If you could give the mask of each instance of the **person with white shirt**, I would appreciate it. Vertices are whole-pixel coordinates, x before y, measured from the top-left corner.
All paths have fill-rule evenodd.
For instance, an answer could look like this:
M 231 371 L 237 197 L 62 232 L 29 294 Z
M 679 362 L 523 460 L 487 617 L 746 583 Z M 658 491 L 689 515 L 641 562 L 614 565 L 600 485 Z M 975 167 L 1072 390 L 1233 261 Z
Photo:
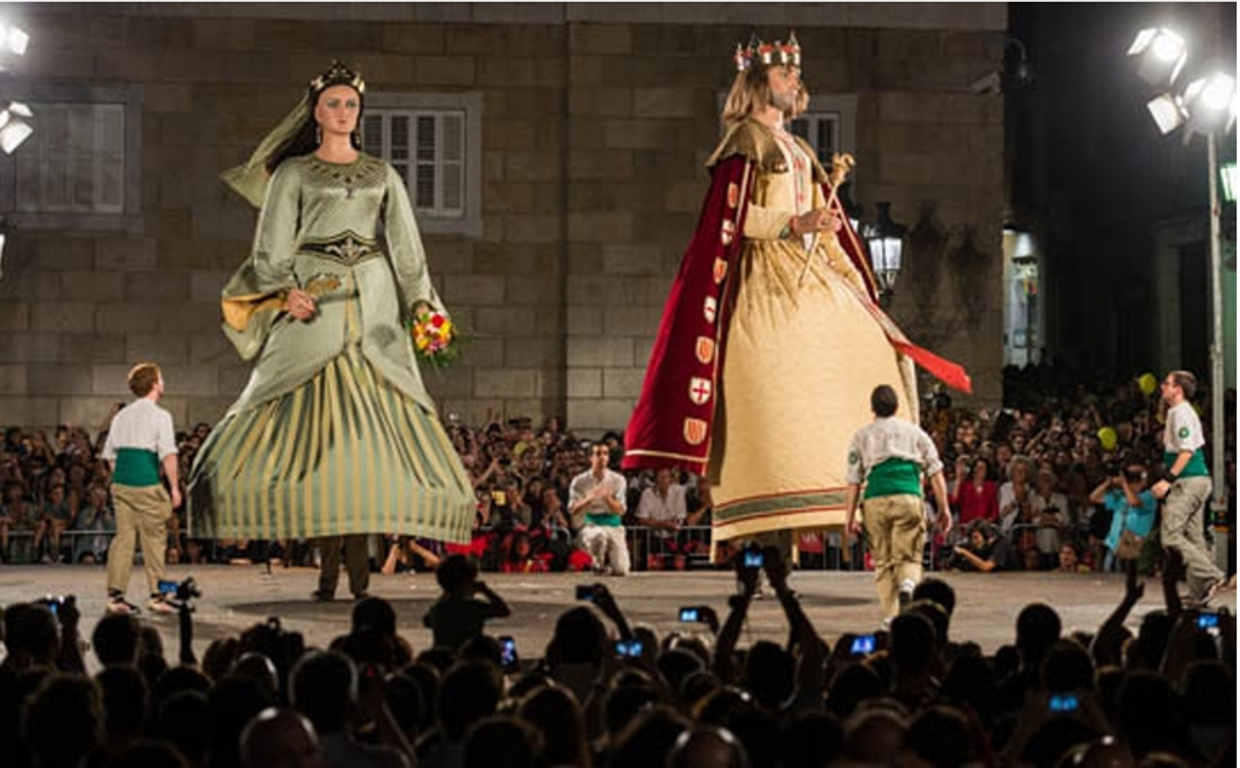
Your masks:
M 849 448 L 845 505 L 847 530 L 855 536 L 860 528 L 856 513 L 861 498 L 865 526 L 874 560 L 877 589 L 886 620 L 895 617 L 911 597 L 922 576 L 922 559 L 927 530 L 923 498 L 923 473 L 929 478 L 937 503 L 937 523 L 944 536 L 951 530 L 951 517 L 942 463 L 933 440 L 918 425 L 896 416 L 899 400 L 896 391 L 890 385 L 878 385 L 871 394 L 872 423 L 855 432 Z
M 598 443 L 591 448 L 591 469 L 576 476 L 570 484 L 569 511 L 574 520 L 584 513 L 584 525 L 580 534 L 580 544 L 593 558 L 595 571 L 607 571 L 618 576 L 626 576 L 630 568 L 630 558 L 622 518 L 625 511 L 626 480 L 623 475 L 608 469 L 610 450 L 606 444 Z
M 1168 406 L 1164 432 L 1164 459 L 1168 476 L 1151 487 L 1154 495 L 1164 501 L 1161 528 L 1162 546 L 1179 551 L 1185 564 L 1191 600 L 1201 605 L 1208 603 L 1219 591 L 1236 586 L 1214 563 L 1205 547 L 1202 517 L 1212 491 L 1212 483 L 1202 449 L 1205 443 L 1201 421 L 1189 402 L 1197 388 L 1196 376 L 1186 371 L 1173 371 L 1167 375 L 1161 386 L 1162 400 Z
M 672 469 L 666 467 L 656 470 L 654 486 L 646 488 L 640 496 L 636 517 L 642 525 L 653 530 L 649 542 L 649 555 L 662 555 L 679 551 L 677 532 L 687 522 L 686 487 L 674 482 Z
M 159 367 L 153 363 L 139 363 L 129 373 L 126 382 L 137 399 L 117 412 L 111 423 L 101 456 L 110 468 L 117 531 L 108 552 L 107 584 L 108 594 L 107 610 L 111 613 L 135 613 L 139 609 L 125 598 L 133 563 L 135 540 L 140 540 L 149 593 L 148 609 L 156 613 L 172 613 L 175 609 L 162 598 L 158 583 L 164 578 L 167 541 L 167 524 L 175 508 L 181 505 L 178 471 L 178 455 L 171 413 L 156 404 L 164 393 L 164 382 Z M 165 489 L 160 478 L 160 466 L 171 490 Z

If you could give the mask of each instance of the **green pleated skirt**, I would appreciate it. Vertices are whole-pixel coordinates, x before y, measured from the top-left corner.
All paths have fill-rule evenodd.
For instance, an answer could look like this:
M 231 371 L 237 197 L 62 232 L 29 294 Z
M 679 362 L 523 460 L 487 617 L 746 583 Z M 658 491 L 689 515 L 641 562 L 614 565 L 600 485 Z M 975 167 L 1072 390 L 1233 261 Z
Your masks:
M 189 526 L 193 537 L 229 539 L 307 538 L 362 533 L 398 533 L 460 543 L 468 542 L 475 512 L 475 502 L 468 477 L 437 417 L 383 380 L 355 346 L 350 345 L 311 380 L 283 396 L 225 417 L 212 431 L 195 460 L 189 483 Z

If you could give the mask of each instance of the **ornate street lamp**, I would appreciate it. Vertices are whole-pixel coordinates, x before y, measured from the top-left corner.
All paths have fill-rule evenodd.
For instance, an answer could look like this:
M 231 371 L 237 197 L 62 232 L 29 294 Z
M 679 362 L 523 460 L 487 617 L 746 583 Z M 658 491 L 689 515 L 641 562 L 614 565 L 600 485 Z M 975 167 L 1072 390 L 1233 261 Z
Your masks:
M 889 306 L 894 289 L 895 282 L 902 265 L 902 256 L 908 228 L 896 223 L 890 218 L 890 202 L 876 202 L 877 218 L 873 225 L 869 226 L 864 234 L 869 250 L 872 268 L 879 285 L 884 306 Z

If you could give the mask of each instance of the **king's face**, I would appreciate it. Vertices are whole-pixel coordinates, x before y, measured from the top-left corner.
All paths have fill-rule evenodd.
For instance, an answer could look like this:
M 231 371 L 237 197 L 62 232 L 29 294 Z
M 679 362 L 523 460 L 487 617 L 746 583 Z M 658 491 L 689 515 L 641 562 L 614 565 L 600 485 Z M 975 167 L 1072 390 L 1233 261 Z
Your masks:
M 773 65 L 768 68 L 768 84 L 771 91 L 772 105 L 781 110 L 787 112 L 794 107 L 801 88 L 800 68 L 792 65 Z

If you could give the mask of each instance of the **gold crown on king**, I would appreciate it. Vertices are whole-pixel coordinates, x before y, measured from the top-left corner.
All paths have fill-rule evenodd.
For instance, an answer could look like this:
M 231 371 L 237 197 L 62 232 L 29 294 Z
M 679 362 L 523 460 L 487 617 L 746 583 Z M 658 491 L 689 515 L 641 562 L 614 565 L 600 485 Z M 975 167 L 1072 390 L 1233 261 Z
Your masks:
M 336 85 L 347 85 L 352 87 L 360 93 L 365 93 L 365 82 L 359 74 L 351 70 L 339 60 L 333 60 L 328 70 L 311 81 L 310 86 L 317 93 Z
M 736 66 L 738 72 L 744 72 L 756 62 L 760 63 L 764 66 L 769 66 L 774 64 L 801 67 L 801 49 L 794 32 L 790 32 L 787 43 L 777 40 L 772 43 L 763 42 L 755 35 L 751 37 L 749 43 L 743 46 L 738 43 L 734 58 Z

